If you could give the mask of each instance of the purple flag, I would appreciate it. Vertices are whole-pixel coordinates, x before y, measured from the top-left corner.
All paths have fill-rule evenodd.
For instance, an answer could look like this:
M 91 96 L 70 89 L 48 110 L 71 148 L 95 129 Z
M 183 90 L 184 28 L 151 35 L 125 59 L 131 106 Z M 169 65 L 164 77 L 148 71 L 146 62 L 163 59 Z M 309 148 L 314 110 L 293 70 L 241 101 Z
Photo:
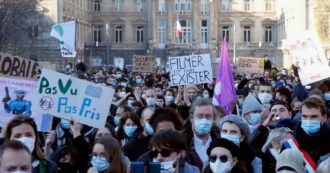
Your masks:
M 233 74 L 230 63 L 229 58 L 226 40 L 226 38 L 224 38 L 222 45 L 220 57 L 220 62 L 218 66 L 217 76 L 215 90 L 214 88 L 213 103 L 214 105 L 218 105 L 222 106 L 225 110 L 227 115 L 231 113 L 231 109 L 230 105 L 236 98 L 236 92 L 234 84 Z

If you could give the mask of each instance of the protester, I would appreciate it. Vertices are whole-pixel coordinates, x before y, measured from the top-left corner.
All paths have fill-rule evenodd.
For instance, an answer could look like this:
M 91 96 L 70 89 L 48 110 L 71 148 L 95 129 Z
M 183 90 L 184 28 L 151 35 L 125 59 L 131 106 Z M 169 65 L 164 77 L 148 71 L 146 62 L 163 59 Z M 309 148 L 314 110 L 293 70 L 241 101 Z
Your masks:
M 32 164 L 31 166 L 32 161 L 32 157 L 30 152 L 28 148 L 22 143 L 18 141 L 14 140 L 1 145 L 0 150 L 0 172 L 2 173 L 21 172 L 28 173 L 32 173 Z
M 128 112 L 124 112 L 122 116 L 123 116 L 120 121 L 120 124 L 118 128 L 117 135 L 117 136 L 120 141 L 122 146 L 123 146 L 133 139 L 133 138 L 138 136 L 141 135 L 143 129 L 141 125 L 140 121 L 138 117 L 135 113 Z
M 44 155 L 40 146 L 40 142 L 41 142 L 38 134 L 37 127 L 33 119 L 29 117 L 17 116 L 14 118 L 9 122 L 5 131 L 4 141 L 7 142 L 14 140 L 17 140 L 23 143 L 29 150 L 32 155 L 33 160 L 32 161 L 32 173 L 56 173 L 57 171 L 57 167 L 55 163 L 46 159 Z
M 165 172 L 174 173 L 175 171 L 182 170 L 180 173 L 198 173 L 199 169 L 196 167 L 189 164 L 185 161 L 186 153 L 187 143 L 184 136 L 180 133 L 175 130 L 171 129 L 163 130 L 153 136 L 150 142 L 151 153 L 149 152 L 150 157 L 153 162 L 161 162 L 161 169 Z
M 317 169 L 316 172 L 317 173 L 326 173 L 330 172 L 330 158 L 327 159 L 323 161 L 319 164 Z
M 225 173 L 246 173 L 250 172 L 246 169 L 244 161 L 245 160 L 241 160 L 240 157 L 241 152 L 237 145 L 226 139 L 222 138 L 214 140 L 213 140 L 207 150 L 207 154 L 209 158 L 208 163 L 203 173 L 220 173 L 218 172 Z
M 276 169 L 276 173 L 284 173 L 293 172 L 300 173 L 304 173 L 306 172 L 305 163 L 304 159 L 300 151 L 293 149 L 285 149 L 277 158 Z
M 245 99 L 243 103 L 242 110 L 242 116 L 245 122 L 246 121 L 249 125 L 250 131 L 253 132 L 257 127 L 260 122 L 261 116 L 262 106 L 258 101 L 255 96 L 254 96 L 250 94 Z

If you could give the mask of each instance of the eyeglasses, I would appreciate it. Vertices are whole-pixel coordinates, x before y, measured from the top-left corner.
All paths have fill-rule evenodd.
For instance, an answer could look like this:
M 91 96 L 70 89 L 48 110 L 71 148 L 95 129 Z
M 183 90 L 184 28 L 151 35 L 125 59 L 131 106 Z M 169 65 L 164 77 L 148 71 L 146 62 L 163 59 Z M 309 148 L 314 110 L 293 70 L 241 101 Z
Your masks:
M 171 154 L 173 150 L 165 149 L 161 149 L 160 151 L 158 150 L 152 150 L 149 154 L 150 157 L 152 158 L 156 158 L 157 157 L 159 153 L 164 157 L 169 157 Z
M 209 161 L 213 163 L 216 162 L 217 159 L 219 158 L 221 162 L 225 163 L 226 162 L 228 161 L 228 156 L 226 155 L 222 155 L 219 157 L 218 157 L 214 155 L 215 156 L 209 156 Z

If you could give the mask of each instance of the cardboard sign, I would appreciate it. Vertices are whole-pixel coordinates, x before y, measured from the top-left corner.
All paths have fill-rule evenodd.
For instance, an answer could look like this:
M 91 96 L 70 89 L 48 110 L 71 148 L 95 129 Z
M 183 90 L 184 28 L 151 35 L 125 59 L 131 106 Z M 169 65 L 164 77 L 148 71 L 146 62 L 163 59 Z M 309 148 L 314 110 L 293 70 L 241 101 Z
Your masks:
M 291 51 L 293 58 L 293 62 L 298 68 L 299 77 L 303 85 L 307 85 L 316 82 L 330 77 L 330 69 L 328 65 L 328 60 L 327 62 L 326 57 L 317 34 L 314 30 L 310 30 L 298 35 L 293 41 L 291 45 Z
M 43 69 L 38 85 L 36 95 L 33 100 L 33 106 L 31 110 L 42 113 L 48 113 L 61 118 L 69 119 L 73 117 L 79 122 L 83 124 L 98 128 L 104 127 L 109 111 L 113 95 L 114 95 L 114 90 L 108 87 L 90 82 L 45 69 Z
M 38 130 L 42 132 L 48 132 L 51 130 L 52 122 L 52 116 L 48 114 L 41 114 L 31 111 L 31 107 L 33 103 L 31 101 L 35 94 L 38 82 L 39 81 L 20 80 L 22 79 L 8 78 L 0 77 L 0 97 L 2 101 L 0 104 L 0 125 L 1 127 L 6 123 L 10 121 L 11 119 L 17 115 L 30 116 L 35 120 Z
M 170 85 L 173 86 L 190 84 L 211 83 L 212 81 L 213 76 L 212 73 L 212 64 L 210 54 L 201 54 L 199 55 L 192 55 L 176 57 L 169 57 L 167 70 L 170 72 L 170 80 L 171 78 Z
M 157 69 L 157 65 L 156 58 L 152 56 L 134 55 L 133 56 L 133 72 L 143 72 L 156 73 Z
M 249 74 L 257 73 L 258 74 L 263 74 L 264 70 L 264 60 L 263 58 L 245 57 L 238 57 L 237 71 L 238 73 Z
M 17 56 L 13 56 L 13 55 L 0 52 L 0 75 L 27 79 L 38 80 L 37 76 L 39 68 L 39 67 L 38 63 L 32 60 L 23 58 Z

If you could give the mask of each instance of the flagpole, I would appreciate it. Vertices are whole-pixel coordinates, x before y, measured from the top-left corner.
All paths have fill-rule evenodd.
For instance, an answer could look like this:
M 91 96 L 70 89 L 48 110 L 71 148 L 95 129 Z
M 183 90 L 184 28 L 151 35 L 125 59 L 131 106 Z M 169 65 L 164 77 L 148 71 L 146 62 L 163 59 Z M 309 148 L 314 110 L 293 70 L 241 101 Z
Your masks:
M 234 30 L 233 35 L 234 45 L 233 50 L 234 48 L 233 53 L 234 54 L 233 57 L 234 55 L 233 60 L 234 64 L 236 64 L 236 26 L 234 22 L 233 29 Z
M 74 37 L 75 43 L 75 50 L 77 51 L 78 50 L 77 47 L 77 43 L 76 38 L 77 40 L 77 18 L 75 18 L 75 39 Z M 73 66 L 75 69 L 76 65 L 76 59 L 77 53 L 76 55 L 73 59 Z M 77 69 L 74 70 L 77 71 Z

